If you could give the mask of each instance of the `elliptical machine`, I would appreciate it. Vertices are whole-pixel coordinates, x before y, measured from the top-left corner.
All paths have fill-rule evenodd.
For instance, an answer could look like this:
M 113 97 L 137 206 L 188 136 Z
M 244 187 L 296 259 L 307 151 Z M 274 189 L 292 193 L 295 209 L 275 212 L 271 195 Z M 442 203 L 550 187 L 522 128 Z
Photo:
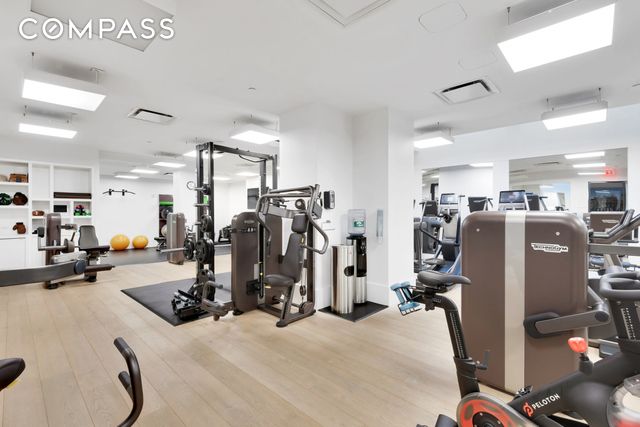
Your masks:
M 640 273 L 632 272 L 620 273 L 602 276 L 599 293 L 609 301 L 618 336 L 620 352 L 594 363 L 587 357 L 588 343 L 582 338 L 570 338 L 569 347 L 579 356 L 579 370 L 537 390 L 527 387 L 520 390 L 511 402 L 505 403 L 494 397 L 480 392 L 476 369 L 487 370 L 488 353 L 482 363 L 476 361 L 468 354 L 457 306 L 453 301 L 442 295 L 452 284 L 472 285 L 466 277 L 427 271 L 419 274 L 416 286 L 405 283 L 392 286 L 400 302 L 398 306 L 403 316 L 420 310 L 423 306 L 428 311 L 440 308 L 445 311 L 451 342 L 453 347 L 459 387 L 462 399 L 457 408 L 457 421 L 440 414 L 435 427 L 473 427 L 540 426 L 551 427 L 584 425 L 583 421 L 592 427 L 640 426 L 640 414 L 624 406 L 625 395 L 640 396 L 640 320 L 636 306 L 640 301 Z M 569 418 L 555 416 L 562 413 Z
M 419 227 L 419 231 L 429 238 L 436 242 L 438 246 L 433 258 L 425 260 L 420 260 L 420 263 L 414 263 L 414 272 L 418 273 L 421 271 L 436 271 L 456 274 L 460 273 L 461 219 L 461 200 L 467 196 L 461 195 L 457 196 L 452 193 L 443 193 L 440 198 L 440 205 L 438 214 L 439 224 L 438 230 L 441 235 L 435 235 L 425 228 L 425 222 L 420 222 Z

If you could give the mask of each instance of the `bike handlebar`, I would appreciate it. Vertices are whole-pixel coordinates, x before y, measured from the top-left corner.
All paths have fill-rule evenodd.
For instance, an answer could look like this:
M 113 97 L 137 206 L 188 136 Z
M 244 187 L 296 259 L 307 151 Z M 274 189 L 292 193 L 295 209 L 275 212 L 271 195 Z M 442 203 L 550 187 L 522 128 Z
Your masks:
M 138 361 L 136 355 L 123 338 L 119 337 L 114 340 L 115 346 L 124 358 L 128 368 L 128 372 L 122 371 L 118 376 L 121 383 L 131 398 L 133 405 L 129 416 L 117 427 L 129 427 L 133 425 L 138 418 L 142 410 L 144 400 L 143 396 L 142 377 Z
M 640 301 L 640 272 L 625 272 L 623 273 L 614 273 L 603 276 L 600 281 L 600 294 L 607 299 L 615 301 Z

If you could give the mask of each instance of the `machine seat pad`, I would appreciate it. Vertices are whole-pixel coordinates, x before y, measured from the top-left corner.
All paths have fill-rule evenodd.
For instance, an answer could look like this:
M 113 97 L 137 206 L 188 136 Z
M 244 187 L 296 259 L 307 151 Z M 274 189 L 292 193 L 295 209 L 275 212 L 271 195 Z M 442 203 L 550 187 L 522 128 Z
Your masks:
M 434 287 L 454 285 L 457 284 L 470 285 L 471 281 L 467 277 L 450 274 L 442 273 L 434 271 L 423 271 L 418 274 L 418 281 L 423 284 L 427 286 Z
M 98 252 L 105 253 L 109 251 L 111 246 L 107 245 L 98 245 L 100 246 L 90 247 L 81 247 L 80 250 L 82 250 L 86 252 Z
M 423 261 L 423 262 L 425 265 L 437 266 L 445 265 L 446 263 L 447 262 L 443 259 L 439 258 L 436 258 L 432 259 L 428 259 Z
M 295 283 L 293 278 L 279 274 L 271 274 L 265 276 L 265 283 L 272 287 L 292 287 Z

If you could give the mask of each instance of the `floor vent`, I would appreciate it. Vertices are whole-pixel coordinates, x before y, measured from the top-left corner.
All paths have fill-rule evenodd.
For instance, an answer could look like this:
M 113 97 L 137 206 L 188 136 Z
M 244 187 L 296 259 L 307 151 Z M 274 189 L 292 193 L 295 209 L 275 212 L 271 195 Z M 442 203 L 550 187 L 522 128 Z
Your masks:
M 144 121 L 159 124 L 165 124 L 169 122 L 174 119 L 174 116 L 167 114 L 141 108 L 137 108 L 132 111 L 128 116 L 130 118 Z
M 434 94 L 448 104 L 456 104 L 463 103 L 482 98 L 498 93 L 500 92 L 493 83 L 486 79 L 480 79 L 460 84 L 434 92 Z

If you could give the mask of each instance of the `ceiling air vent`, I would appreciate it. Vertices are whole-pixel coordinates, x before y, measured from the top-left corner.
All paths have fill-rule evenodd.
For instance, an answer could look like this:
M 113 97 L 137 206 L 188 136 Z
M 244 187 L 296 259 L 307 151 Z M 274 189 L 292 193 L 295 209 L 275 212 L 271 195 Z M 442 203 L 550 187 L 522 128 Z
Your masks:
M 448 104 L 457 104 L 483 98 L 500 92 L 493 83 L 486 79 L 479 79 L 476 80 L 460 84 L 434 92 L 434 94 Z
M 158 124 L 165 124 L 169 122 L 174 119 L 174 116 L 167 114 L 141 108 L 137 108 L 132 111 L 128 116 L 130 118 Z
M 364 17 L 391 0 L 352 0 L 348 1 L 342 0 L 308 0 L 310 2 L 336 21 L 345 27 Z

